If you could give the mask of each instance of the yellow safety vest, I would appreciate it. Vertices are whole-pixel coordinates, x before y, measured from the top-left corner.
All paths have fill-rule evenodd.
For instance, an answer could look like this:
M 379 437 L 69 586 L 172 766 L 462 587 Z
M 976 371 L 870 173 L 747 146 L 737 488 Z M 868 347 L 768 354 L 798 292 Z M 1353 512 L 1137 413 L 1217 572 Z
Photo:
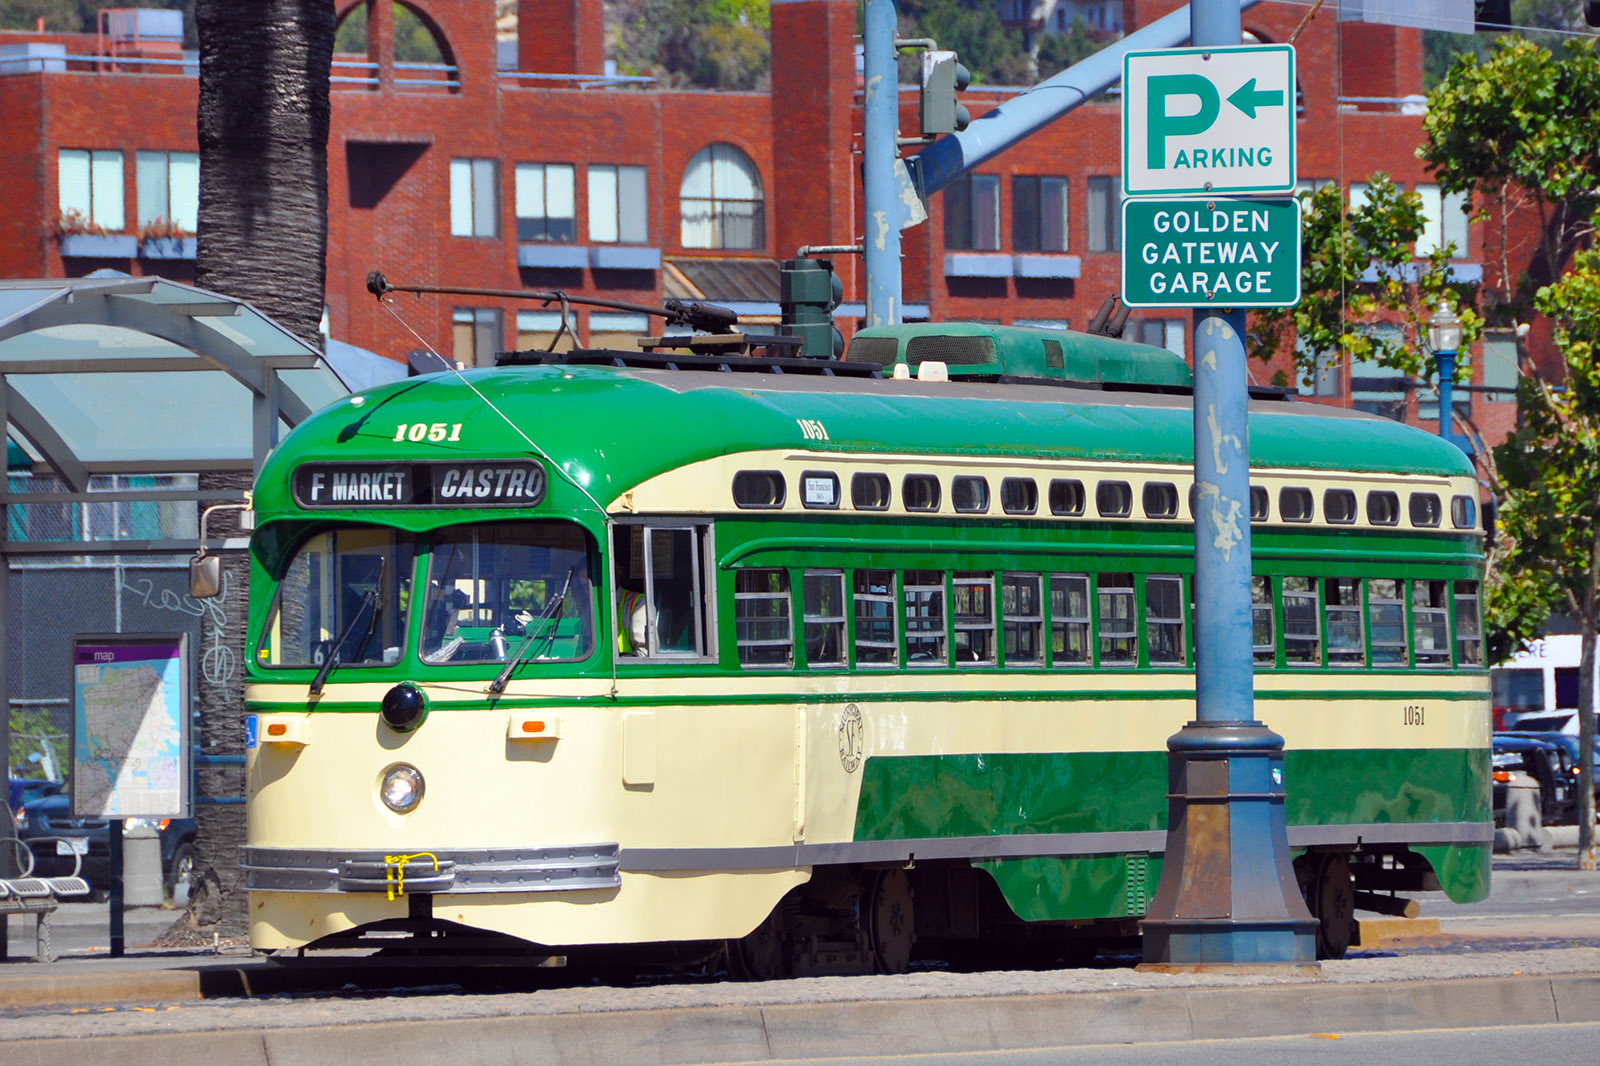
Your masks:
M 616 623 L 618 649 L 621 654 L 628 655 L 641 653 L 644 649 L 636 648 L 632 637 L 631 622 L 634 613 L 645 601 L 642 593 L 625 590 L 619 598 Z

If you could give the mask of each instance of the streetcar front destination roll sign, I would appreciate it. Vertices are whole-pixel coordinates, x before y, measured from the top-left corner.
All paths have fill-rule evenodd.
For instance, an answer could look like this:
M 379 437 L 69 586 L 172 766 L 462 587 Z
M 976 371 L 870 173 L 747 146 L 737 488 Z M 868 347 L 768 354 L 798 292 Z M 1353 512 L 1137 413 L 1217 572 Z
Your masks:
M 1300 299 L 1301 202 L 1295 199 L 1215 198 L 1131 198 L 1123 201 L 1123 301 L 1132 307 L 1266 307 L 1295 305 Z
M 486 462 L 361 463 L 357 462 L 311 463 L 296 468 L 291 484 L 296 503 L 305 508 L 483 507 L 534 506 L 542 501 L 547 483 L 542 465 L 528 460 Z

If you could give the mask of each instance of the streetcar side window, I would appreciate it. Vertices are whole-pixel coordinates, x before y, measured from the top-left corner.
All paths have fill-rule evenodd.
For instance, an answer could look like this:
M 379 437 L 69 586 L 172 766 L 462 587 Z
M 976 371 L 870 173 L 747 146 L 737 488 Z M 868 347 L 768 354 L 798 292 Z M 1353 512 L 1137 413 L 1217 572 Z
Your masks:
M 1134 666 L 1137 662 L 1137 615 L 1133 574 L 1100 574 L 1097 580 L 1097 626 L 1099 637 L 1099 664 L 1103 666 Z
M 1477 581 L 1457 581 L 1455 585 L 1455 625 L 1458 666 L 1483 666 L 1485 660 L 1479 598 L 1479 586 Z
M 741 667 L 782 668 L 791 666 L 793 659 L 793 639 L 788 571 L 778 568 L 741 569 L 735 573 L 734 607 L 737 654 Z
M 1185 626 L 1186 605 L 1184 601 L 1182 577 L 1174 575 L 1151 575 L 1145 578 L 1145 623 L 1148 662 L 1152 665 L 1183 665 L 1186 661 Z
M 954 648 L 957 665 L 993 665 L 997 662 L 995 637 L 996 633 L 993 574 L 959 571 L 954 575 L 952 613 L 954 633 Z
M 807 666 L 813 669 L 843 667 L 846 661 L 845 628 L 844 573 L 836 570 L 807 570 L 804 575 L 804 634 Z
M 1041 576 L 1035 573 L 1005 573 L 1002 578 L 1001 605 L 1004 629 L 1003 637 L 1004 661 L 1008 667 L 1038 667 L 1044 665 L 1043 635 L 1044 616 L 1041 595 Z
M 1275 625 L 1270 578 L 1255 575 L 1251 580 L 1252 604 L 1252 629 L 1253 661 L 1257 667 L 1271 668 L 1276 665 Z M 1251 491 L 1254 499 L 1255 489 Z
M 1052 574 L 1050 578 L 1050 608 L 1052 664 L 1056 666 L 1088 666 L 1091 660 L 1090 578 L 1085 574 Z
M 890 570 L 857 570 L 853 576 L 853 593 L 855 632 L 855 662 L 858 667 L 867 668 L 895 667 L 899 662 L 898 617 L 896 605 L 895 572 Z
M 1360 580 L 1351 578 L 1327 578 L 1324 582 L 1325 613 L 1329 666 L 1364 666 L 1365 654 Z
M 614 563 L 619 651 L 626 657 L 654 657 L 680 659 L 704 659 L 711 655 L 712 620 L 707 602 L 708 525 L 619 525 L 614 532 Z
M 1451 662 L 1451 646 L 1448 621 L 1449 610 L 1448 595 L 1449 582 L 1441 580 L 1420 580 L 1412 580 L 1412 603 L 1413 635 L 1417 664 L 1421 667 L 1448 667 Z
M 945 588 L 943 571 L 913 570 L 905 572 L 903 589 L 907 659 L 909 666 L 923 668 L 946 667 Z
M 1372 661 L 1375 666 L 1402 667 L 1407 665 L 1407 650 L 1403 588 L 1398 579 L 1369 579 L 1368 584 L 1368 608 L 1372 650 Z
M 1316 579 L 1307 577 L 1287 576 L 1282 579 L 1283 619 L 1285 658 L 1289 664 L 1321 665 L 1321 643 L 1319 627 L 1319 615 Z

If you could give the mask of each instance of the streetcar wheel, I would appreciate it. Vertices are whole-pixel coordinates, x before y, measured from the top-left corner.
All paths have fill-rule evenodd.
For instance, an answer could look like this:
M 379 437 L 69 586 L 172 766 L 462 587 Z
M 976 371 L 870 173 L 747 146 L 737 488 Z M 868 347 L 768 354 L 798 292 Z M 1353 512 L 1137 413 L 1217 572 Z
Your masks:
M 1351 943 L 1354 926 L 1354 890 L 1348 857 L 1341 853 L 1323 855 L 1315 866 L 1307 897 L 1308 908 L 1319 921 L 1317 936 L 1317 954 L 1320 959 L 1343 959 Z
M 744 937 L 726 942 L 729 973 L 733 979 L 741 981 L 761 981 L 787 976 L 789 968 L 788 948 L 784 936 L 782 905 L 774 908 L 764 921 Z
M 871 903 L 870 932 L 876 967 L 879 973 L 897 974 L 905 971 L 910 961 L 915 935 L 912 895 L 909 880 L 903 870 L 889 870 L 880 874 L 874 885 Z

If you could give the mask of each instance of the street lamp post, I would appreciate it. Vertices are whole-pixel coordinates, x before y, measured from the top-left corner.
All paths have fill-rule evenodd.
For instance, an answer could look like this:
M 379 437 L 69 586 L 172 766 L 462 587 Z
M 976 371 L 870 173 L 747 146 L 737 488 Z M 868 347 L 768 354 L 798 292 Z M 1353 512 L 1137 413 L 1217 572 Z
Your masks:
M 1456 361 L 1461 339 L 1461 323 L 1447 299 L 1442 301 L 1431 318 L 1427 330 L 1430 348 L 1436 361 L 1439 379 L 1439 435 L 1465 451 L 1469 451 L 1464 441 L 1453 432 L 1453 381 Z

